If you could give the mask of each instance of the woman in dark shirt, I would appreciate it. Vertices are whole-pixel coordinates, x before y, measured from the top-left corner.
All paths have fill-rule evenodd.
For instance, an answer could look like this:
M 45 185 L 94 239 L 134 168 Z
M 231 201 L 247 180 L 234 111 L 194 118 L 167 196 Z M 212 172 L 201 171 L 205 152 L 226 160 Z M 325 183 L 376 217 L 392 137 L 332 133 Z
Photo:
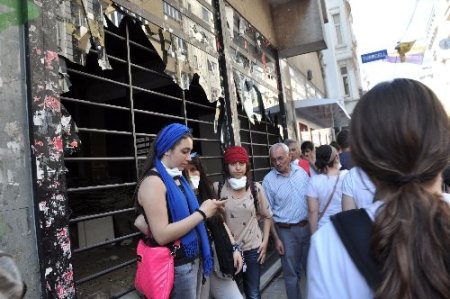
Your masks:
M 207 276 L 213 271 L 213 259 L 205 226 L 203 221 L 215 214 L 218 208 L 223 207 L 224 203 L 213 199 L 204 200 L 200 208 L 196 197 L 185 178 L 181 174 L 182 170 L 189 164 L 193 141 L 189 128 L 183 125 L 175 123 L 167 126 L 160 131 L 152 145 L 148 156 L 143 168 L 141 180 L 138 189 L 137 202 L 139 207 L 143 208 L 151 234 L 152 240 L 157 244 L 163 246 L 168 245 L 177 240 L 181 241 L 181 247 L 179 251 L 183 255 L 183 259 L 175 258 L 175 280 L 171 298 L 195 299 L 197 295 L 197 284 L 200 261 L 203 268 L 203 274 Z

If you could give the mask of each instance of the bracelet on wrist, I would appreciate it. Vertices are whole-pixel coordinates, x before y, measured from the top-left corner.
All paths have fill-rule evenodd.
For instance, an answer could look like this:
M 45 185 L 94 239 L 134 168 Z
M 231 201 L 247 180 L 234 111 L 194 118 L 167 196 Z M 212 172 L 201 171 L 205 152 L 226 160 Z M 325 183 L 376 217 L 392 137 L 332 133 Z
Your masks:
M 206 216 L 205 212 L 204 212 L 200 209 L 198 208 L 194 211 L 198 212 L 203 218 L 203 221 L 206 221 L 207 220 L 207 216 Z
M 239 244 L 235 243 L 236 244 L 232 244 L 232 250 L 233 252 L 237 251 L 241 252 L 241 248 L 240 248 Z

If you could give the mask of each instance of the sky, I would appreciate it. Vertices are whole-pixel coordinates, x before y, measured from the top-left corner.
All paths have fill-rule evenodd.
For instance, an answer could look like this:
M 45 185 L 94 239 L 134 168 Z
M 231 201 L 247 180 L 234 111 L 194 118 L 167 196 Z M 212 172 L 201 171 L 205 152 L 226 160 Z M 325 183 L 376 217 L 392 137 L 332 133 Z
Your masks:
M 353 23 L 353 31 L 357 40 L 359 61 L 361 62 L 360 55 L 376 51 L 385 49 L 389 52 L 395 52 L 395 47 L 399 41 L 404 42 L 416 40 L 416 45 L 423 44 L 426 36 L 426 25 L 429 19 L 430 13 L 434 0 L 379 0 L 375 1 L 367 0 L 349 0 L 352 9 Z M 404 63 L 390 63 L 382 61 L 376 61 L 363 64 L 360 63 L 362 79 L 365 79 L 370 83 L 363 88 L 369 88 L 379 82 L 392 79 L 398 77 L 407 77 L 417 79 L 419 75 L 420 65 Z

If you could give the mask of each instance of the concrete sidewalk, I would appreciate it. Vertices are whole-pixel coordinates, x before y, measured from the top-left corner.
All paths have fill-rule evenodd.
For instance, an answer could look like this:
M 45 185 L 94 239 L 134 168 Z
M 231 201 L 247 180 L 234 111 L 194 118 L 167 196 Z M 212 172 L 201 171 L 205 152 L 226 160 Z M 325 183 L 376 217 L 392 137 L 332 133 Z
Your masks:
M 282 273 L 281 265 L 281 261 L 279 259 L 274 263 L 270 267 L 261 277 L 260 285 L 262 291 L 262 299 L 270 299 L 274 298 L 279 299 L 287 299 L 284 281 Z M 142 298 L 135 291 L 121 297 L 121 299 L 138 299 Z M 302 294 L 302 298 L 306 298 L 306 280 L 302 276 L 301 286 Z
M 270 299 L 274 298 L 279 299 L 287 299 L 287 296 L 285 290 L 285 285 L 283 277 L 282 271 L 279 271 L 277 276 L 273 278 L 273 279 L 267 286 L 264 290 L 262 294 L 262 299 Z M 306 298 L 306 280 L 303 276 L 300 284 L 302 297 L 302 298 Z
M 285 286 L 283 277 L 281 273 L 279 273 L 279 275 L 273 279 L 267 287 L 263 292 L 262 295 L 262 299 L 270 299 L 274 298 L 279 299 L 287 299 L 286 293 L 285 290 Z

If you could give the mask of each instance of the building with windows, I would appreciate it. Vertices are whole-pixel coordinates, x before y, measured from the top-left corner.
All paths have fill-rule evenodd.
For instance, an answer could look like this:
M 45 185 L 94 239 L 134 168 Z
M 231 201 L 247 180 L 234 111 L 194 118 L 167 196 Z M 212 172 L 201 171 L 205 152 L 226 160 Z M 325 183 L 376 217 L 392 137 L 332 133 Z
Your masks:
M 356 48 L 357 46 L 355 37 L 352 30 L 352 21 L 351 6 L 347 0 L 326 0 L 329 18 L 329 22 L 326 25 L 326 37 L 328 48 L 322 51 L 323 59 L 323 65 L 326 88 L 328 97 L 339 100 L 344 106 L 347 112 L 351 114 L 362 93 L 362 86 Z
M 431 11 L 430 17 L 426 25 L 426 44 L 425 48 L 422 68 L 419 79 L 432 88 L 444 105 L 449 115 L 450 113 L 450 32 L 450 2 L 445 0 L 436 0 Z
M 29 298 L 119 298 L 132 291 L 135 265 L 135 247 L 139 234 L 133 226 L 134 216 L 133 198 L 140 167 L 157 132 L 171 122 L 184 123 L 193 129 L 194 150 L 204 157 L 210 179 L 216 181 L 222 179 L 222 153 L 226 146 L 238 144 L 247 148 L 251 158 L 253 179 L 259 182 L 270 169 L 268 146 L 285 138 L 299 136 L 306 126 L 309 136 L 318 144 L 328 142 L 329 135 L 317 135 L 318 128 L 335 127 L 338 120 L 330 109 L 339 108 L 339 104 L 323 101 L 330 97 L 320 51 L 327 47 L 326 38 L 327 14 L 323 1 L 307 0 L 227 0 L 83 0 L 79 1 L 41 0 L 20 0 L 0 13 L 5 21 L 0 23 L 0 99 L 3 105 L 0 114 L 0 234 L 0 247 L 14 255 L 27 283 Z
M 327 144 L 334 140 L 336 131 L 349 125 L 350 116 L 362 92 L 359 66 L 356 51 L 356 41 L 351 28 L 352 20 L 350 3 L 345 0 L 328 0 L 321 3 L 324 8 L 321 17 L 326 48 L 321 50 L 305 53 L 280 60 L 281 73 L 286 109 L 287 127 L 289 134 L 301 142 L 307 140 L 313 141 L 316 145 Z M 279 111 L 276 105 L 271 111 Z

